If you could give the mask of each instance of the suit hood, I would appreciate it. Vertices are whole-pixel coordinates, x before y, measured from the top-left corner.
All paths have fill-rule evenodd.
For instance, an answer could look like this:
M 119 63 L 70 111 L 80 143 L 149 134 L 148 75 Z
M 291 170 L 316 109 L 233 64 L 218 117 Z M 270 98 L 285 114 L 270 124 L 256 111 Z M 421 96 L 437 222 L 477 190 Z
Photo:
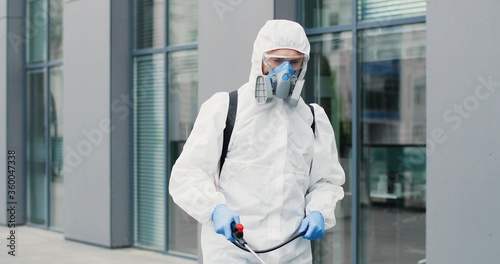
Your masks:
M 268 20 L 260 30 L 254 43 L 251 61 L 252 65 L 251 72 L 249 78 L 249 82 L 252 87 L 255 87 L 256 77 L 262 74 L 262 60 L 264 52 L 279 49 L 292 49 L 309 56 L 310 48 L 310 44 L 303 28 L 301 25 L 293 21 L 285 20 Z M 307 65 L 303 67 L 301 75 L 304 76 L 307 69 Z

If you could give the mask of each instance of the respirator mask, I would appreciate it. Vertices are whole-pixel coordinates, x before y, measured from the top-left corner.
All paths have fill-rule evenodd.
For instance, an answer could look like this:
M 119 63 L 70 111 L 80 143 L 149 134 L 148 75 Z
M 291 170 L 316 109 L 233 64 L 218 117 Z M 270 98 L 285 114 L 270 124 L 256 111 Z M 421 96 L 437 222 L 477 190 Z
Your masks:
M 291 107 L 296 107 L 298 103 L 304 83 L 305 66 L 307 66 L 308 56 L 303 54 L 295 56 L 288 56 L 276 55 L 264 53 L 263 58 L 263 64 L 268 70 L 268 74 L 258 76 L 256 82 L 255 97 L 258 104 L 264 104 L 272 101 L 274 95 L 288 102 Z

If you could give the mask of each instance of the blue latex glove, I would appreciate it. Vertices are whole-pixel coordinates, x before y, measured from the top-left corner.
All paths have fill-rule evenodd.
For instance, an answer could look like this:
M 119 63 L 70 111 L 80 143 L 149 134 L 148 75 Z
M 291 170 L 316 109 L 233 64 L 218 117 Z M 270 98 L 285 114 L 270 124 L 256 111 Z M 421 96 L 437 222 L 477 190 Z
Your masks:
M 309 240 L 314 240 L 322 238 L 325 234 L 324 223 L 324 219 L 322 214 L 318 211 L 312 211 L 309 215 L 302 220 L 299 230 L 299 233 L 305 231 L 307 232 L 302 236 L 302 237 Z
M 214 226 L 215 232 L 219 234 L 224 235 L 227 239 L 231 241 L 236 241 L 232 235 L 232 225 L 233 223 L 237 224 L 241 222 L 238 215 L 228 207 L 224 204 L 218 204 L 214 209 L 212 215 L 212 219 Z

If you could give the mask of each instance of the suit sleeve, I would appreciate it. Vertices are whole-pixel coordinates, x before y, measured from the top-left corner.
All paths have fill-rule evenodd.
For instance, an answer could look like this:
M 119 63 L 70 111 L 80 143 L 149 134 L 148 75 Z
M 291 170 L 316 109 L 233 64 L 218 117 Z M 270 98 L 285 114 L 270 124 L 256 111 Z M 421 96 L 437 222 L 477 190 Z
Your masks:
M 204 103 L 201 107 L 193 128 L 185 144 L 181 154 L 173 166 L 170 177 L 169 186 L 169 192 L 175 203 L 195 219 L 203 224 L 212 224 L 211 217 L 214 207 L 221 203 L 225 203 L 225 199 L 222 193 L 216 191 L 216 178 L 218 174 L 218 166 L 222 147 L 223 135 L 229 99 L 227 93 L 217 93 Z
M 337 202 L 344 197 L 344 191 L 342 187 L 345 181 L 345 174 L 339 162 L 334 132 L 331 124 L 323 108 L 315 104 L 314 105 L 316 122 L 316 126 L 313 159 L 310 175 L 310 180 L 308 190 L 306 196 L 306 215 L 315 210 L 320 211 L 323 215 L 325 222 L 325 230 L 333 227 L 336 223 L 334 212 Z

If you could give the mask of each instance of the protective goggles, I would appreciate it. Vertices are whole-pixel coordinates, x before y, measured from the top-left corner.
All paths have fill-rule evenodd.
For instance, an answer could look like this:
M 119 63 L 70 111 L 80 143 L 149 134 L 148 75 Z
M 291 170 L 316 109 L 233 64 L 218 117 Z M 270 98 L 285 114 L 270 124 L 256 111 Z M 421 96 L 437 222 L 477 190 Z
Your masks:
M 264 53 L 263 56 L 263 61 L 265 65 L 268 69 L 273 70 L 280 65 L 286 61 L 288 61 L 291 65 L 295 72 L 296 71 L 301 70 L 307 64 L 308 60 L 308 56 L 304 54 L 293 56 L 287 56 L 270 54 Z

